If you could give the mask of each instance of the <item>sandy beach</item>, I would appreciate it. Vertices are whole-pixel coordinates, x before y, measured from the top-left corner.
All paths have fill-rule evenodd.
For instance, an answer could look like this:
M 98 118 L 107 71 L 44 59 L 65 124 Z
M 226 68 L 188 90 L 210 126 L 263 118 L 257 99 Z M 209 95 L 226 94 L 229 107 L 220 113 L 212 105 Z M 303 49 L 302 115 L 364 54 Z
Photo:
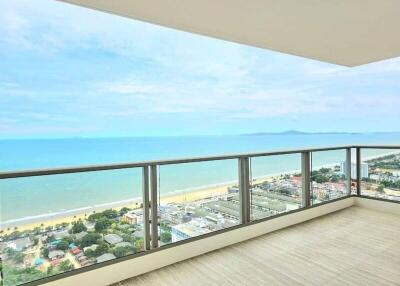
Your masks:
M 135 209 L 139 209 L 142 202 L 142 198 L 136 198 L 128 201 L 118 202 L 101 205 L 73 210 L 67 215 L 64 213 L 40 216 L 32 218 L 25 218 L 12 223 L 2 224 L 1 229 L 5 234 L 13 232 L 16 226 L 18 231 L 32 230 L 36 227 L 43 227 L 54 226 L 63 223 L 71 223 L 80 219 L 84 220 L 91 214 L 112 208 L 112 209 L 119 210 L 124 207 Z M 237 185 L 237 182 L 227 182 L 216 185 L 199 187 L 188 190 L 177 191 L 160 197 L 160 204 L 179 203 L 186 203 L 200 200 L 211 197 L 215 197 L 224 195 L 228 193 L 228 187 Z M 256 184 L 274 179 L 278 174 L 262 177 L 254 178 L 252 183 Z

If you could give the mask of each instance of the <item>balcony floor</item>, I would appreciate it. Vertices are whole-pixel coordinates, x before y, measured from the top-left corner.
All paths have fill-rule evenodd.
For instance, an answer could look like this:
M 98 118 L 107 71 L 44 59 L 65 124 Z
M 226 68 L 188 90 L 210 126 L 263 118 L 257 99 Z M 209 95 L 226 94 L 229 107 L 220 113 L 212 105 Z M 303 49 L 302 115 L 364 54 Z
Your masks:
M 202 285 L 321 285 L 400 285 L 400 220 L 398 216 L 357 207 L 352 207 L 347 209 L 241 243 L 172 265 L 116 284 L 120 286 L 163 285 L 173 286 Z

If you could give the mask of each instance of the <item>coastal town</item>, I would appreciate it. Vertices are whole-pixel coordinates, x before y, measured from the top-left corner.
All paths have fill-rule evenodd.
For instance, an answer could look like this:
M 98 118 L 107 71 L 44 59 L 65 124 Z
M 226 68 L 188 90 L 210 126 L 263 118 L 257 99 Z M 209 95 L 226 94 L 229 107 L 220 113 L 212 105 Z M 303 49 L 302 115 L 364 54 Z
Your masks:
M 71 222 L 64 222 L 53 225 L 39 224 L 30 230 L 17 227 L 0 230 L 0 246 L 4 286 L 18 285 L 30 281 L 140 252 L 144 250 L 144 235 L 143 206 L 139 203 L 136 208 L 126 207 L 97 211 Z M 211 196 L 182 201 L 161 200 L 159 208 L 159 245 L 164 245 L 237 225 L 240 221 L 239 214 L 240 207 L 238 186 L 232 184 L 224 187 L 224 192 Z M 256 220 L 291 211 L 302 207 L 302 178 L 300 173 L 288 173 L 280 175 L 251 180 L 251 219 Z M 391 154 L 363 162 L 362 181 L 363 191 L 367 195 L 400 199 L 400 154 Z M 347 181 L 345 176 L 346 164 L 342 162 L 331 166 L 318 168 L 311 173 L 311 196 L 312 204 L 316 204 L 348 195 Z M 357 187 L 352 184 L 352 191 Z

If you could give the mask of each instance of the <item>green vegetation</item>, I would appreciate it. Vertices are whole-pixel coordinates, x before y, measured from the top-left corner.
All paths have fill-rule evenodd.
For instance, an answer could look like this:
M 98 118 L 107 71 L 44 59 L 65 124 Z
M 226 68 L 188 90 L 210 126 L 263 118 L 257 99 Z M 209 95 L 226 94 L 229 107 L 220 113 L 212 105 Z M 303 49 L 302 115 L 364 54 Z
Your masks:
M 65 272 L 73 270 L 74 268 L 73 264 L 68 260 L 63 260 L 65 261 L 62 261 L 58 267 L 61 272 Z
M 119 215 L 122 216 L 132 210 L 131 208 L 124 207 L 119 211 Z
M 400 189 L 400 180 L 395 181 L 389 180 L 383 180 L 379 182 L 381 183 L 380 184 L 384 186 L 385 188 Z
M 345 177 L 346 176 L 335 173 L 332 169 L 328 168 L 321 168 L 321 169 L 313 171 L 312 172 L 311 177 L 312 181 L 319 183 L 325 183 L 329 182 L 336 183 L 342 180 L 345 180 Z
M 57 249 L 60 250 L 64 251 L 68 250 L 69 246 L 69 242 L 65 240 L 61 240 L 57 245 Z
M 114 255 L 117 257 L 122 257 L 135 252 L 135 248 L 132 246 L 125 246 L 123 247 L 116 247 L 113 251 Z
M 98 219 L 95 224 L 95 230 L 100 233 L 102 233 L 106 231 L 112 224 L 111 220 L 105 217 L 102 217 Z
M 33 267 L 23 268 L 17 268 L 11 267 L 7 265 L 3 265 L 3 273 L 4 281 L 5 285 L 10 286 L 15 286 L 26 283 L 31 281 L 36 280 L 43 278 L 47 276 L 47 274 L 38 270 Z
M 23 263 L 23 260 L 25 256 L 22 252 L 15 250 L 11 248 L 7 248 L 6 247 L 5 252 L 7 255 L 8 259 L 12 260 L 14 263 L 19 264 Z
M 75 234 L 78 233 L 82 232 L 87 230 L 87 229 L 83 222 L 81 221 L 77 221 L 72 223 L 71 233 Z
M 379 185 L 377 189 L 377 192 L 383 194 L 385 193 L 384 189 L 384 185 Z
M 98 244 L 101 239 L 101 235 L 97 233 L 89 233 L 82 237 L 82 238 L 79 243 L 80 244 L 82 248 L 90 246 L 94 244 Z
M 109 246 L 105 243 L 103 243 L 99 245 L 98 246 L 94 251 L 93 254 L 97 257 L 102 255 L 108 252 L 109 252 Z
M 172 241 L 172 237 L 171 232 L 167 231 L 163 231 L 160 236 L 160 240 L 164 243 L 170 243 Z

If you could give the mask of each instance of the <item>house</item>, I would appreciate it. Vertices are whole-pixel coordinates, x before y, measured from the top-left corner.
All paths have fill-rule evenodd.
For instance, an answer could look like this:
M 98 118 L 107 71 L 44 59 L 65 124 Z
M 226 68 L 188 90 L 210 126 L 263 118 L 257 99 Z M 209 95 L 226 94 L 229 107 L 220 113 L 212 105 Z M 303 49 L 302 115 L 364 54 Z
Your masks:
M 112 254 L 110 253 L 106 253 L 96 258 L 96 262 L 99 263 L 105 262 L 106 261 L 111 260 L 117 258 Z
M 50 260 L 54 260 L 63 258 L 65 255 L 65 253 L 63 251 L 59 250 L 53 250 L 49 252 L 48 256 Z
M 109 235 L 105 235 L 104 238 L 105 241 L 110 244 L 113 245 L 117 244 L 123 241 L 122 237 L 118 236 L 120 235 L 112 234 L 107 234 Z
M 29 237 L 24 237 L 26 238 L 21 238 L 7 243 L 7 247 L 11 248 L 17 251 L 21 251 L 27 248 L 32 246 L 33 244 L 33 243 Z
M 83 232 L 77 233 L 75 234 L 75 238 L 78 240 L 82 239 L 85 235 L 89 234 L 88 233 L 84 231 L 81 231 Z
M 69 236 L 69 234 L 68 230 L 63 230 L 61 231 L 54 231 L 52 234 L 56 240 L 61 240 L 61 239 Z
M 76 255 L 80 253 L 81 253 L 81 249 L 78 247 L 76 247 L 70 250 L 72 254 Z
M 56 259 L 51 261 L 51 265 L 54 267 L 56 267 L 61 263 L 61 259 Z
M 137 210 L 135 211 L 131 211 L 123 215 L 123 216 L 122 220 L 127 223 L 132 224 L 139 224 L 143 222 L 143 214 L 142 210 Z

